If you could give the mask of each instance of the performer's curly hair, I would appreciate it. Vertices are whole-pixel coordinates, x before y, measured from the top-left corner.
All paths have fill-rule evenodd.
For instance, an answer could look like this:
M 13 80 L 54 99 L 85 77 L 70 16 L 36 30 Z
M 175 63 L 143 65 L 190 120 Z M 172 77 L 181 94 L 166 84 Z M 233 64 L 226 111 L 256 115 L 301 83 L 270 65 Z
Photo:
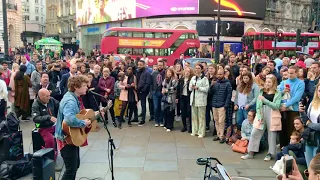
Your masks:
M 73 76 L 69 78 L 68 83 L 68 87 L 69 91 L 74 92 L 75 90 L 75 88 L 81 88 L 83 83 L 89 83 L 89 79 L 85 76 L 83 75 L 79 75 L 77 76 Z

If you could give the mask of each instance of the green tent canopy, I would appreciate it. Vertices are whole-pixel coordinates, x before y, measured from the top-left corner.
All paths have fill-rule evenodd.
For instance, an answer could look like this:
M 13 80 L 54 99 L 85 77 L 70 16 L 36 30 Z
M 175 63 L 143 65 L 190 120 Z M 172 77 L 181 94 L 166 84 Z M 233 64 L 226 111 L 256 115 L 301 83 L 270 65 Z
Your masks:
M 62 46 L 62 43 L 52 38 L 44 38 L 40 40 L 39 39 L 36 43 L 35 41 L 35 45 L 39 46 L 42 45 L 47 45 L 58 46 Z
M 42 48 L 40 49 L 48 49 L 56 51 L 59 50 L 57 51 L 61 50 L 62 43 L 52 38 L 44 38 L 40 40 L 39 39 L 36 43 L 35 41 L 36 49 Z

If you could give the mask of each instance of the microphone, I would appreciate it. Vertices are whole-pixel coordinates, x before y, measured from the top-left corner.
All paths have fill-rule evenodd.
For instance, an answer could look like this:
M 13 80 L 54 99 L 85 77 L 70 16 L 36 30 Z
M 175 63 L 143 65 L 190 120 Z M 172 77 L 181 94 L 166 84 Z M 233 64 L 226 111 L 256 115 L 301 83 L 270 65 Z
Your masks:
M 107 100 L 109 99 L 97 93 L 92 90 L 88 89 L 87 92 L 88 93 L 90 93 L 94 95 L 98 96 Z

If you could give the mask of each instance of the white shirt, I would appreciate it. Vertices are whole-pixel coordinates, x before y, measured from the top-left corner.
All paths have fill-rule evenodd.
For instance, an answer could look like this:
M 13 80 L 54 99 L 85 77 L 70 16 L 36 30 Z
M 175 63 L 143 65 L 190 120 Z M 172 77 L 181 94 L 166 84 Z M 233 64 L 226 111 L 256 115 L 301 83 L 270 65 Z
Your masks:
M 238 106 L 239 108 L 244 107 L 247 103 L 247 95 L 242 93 L 238 92 Z
M 187 86 L 188 79 L 184 79 L 184 83 L 182 95 L 187 96 L 188 94 L 187 95 L 188 91 L 187 92 L 188 89 L 188 84 Z
M 5 99 L 3 100 L 8 101 L 8 95 L 7 86 L 5 82 L 6 81 L 0 80 L 0 99 Z
M 320 113 L 320 108 L 318 109 L 317 110 L 312 107 L 312 104 L 310 104 L 311 106 L 310 117 L 310 121 L 311 119 L 312 123 L 318 123 L 318 120 L 317 120 Z

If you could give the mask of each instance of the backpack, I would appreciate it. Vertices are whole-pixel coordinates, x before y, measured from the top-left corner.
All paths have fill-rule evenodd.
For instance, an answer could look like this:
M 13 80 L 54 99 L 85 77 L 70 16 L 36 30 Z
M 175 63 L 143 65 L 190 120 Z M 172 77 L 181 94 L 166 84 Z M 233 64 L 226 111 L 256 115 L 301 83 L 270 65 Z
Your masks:
M 7 116 L 5 120 L 3 120 L 0 124 L 0 132 L 5 133 L 15 132 L 19 131 L 20 125 L 19 127 L 20 121 L 16 116 L 15 113 L 11 112 L 7 115 Z
M 32 163 L 29 161 L 24 160 L 21 160 L 17 161 L 3 161 L 0 167 L 0 179 L 3 180 L 15 180 L 22 177 L 32 173 Z

